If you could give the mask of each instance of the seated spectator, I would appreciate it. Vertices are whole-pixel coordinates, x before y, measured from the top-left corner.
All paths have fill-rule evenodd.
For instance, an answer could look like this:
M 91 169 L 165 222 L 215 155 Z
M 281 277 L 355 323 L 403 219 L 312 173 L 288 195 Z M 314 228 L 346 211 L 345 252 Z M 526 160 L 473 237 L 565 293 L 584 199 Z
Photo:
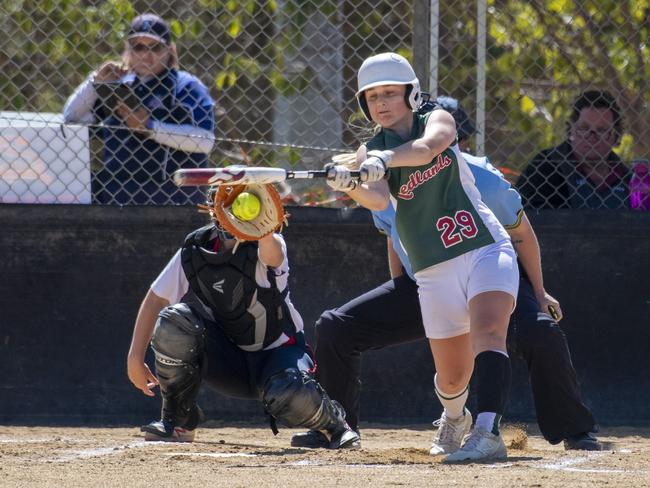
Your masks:
M 177 204 L 202 202 L 203 198 L 199 189 L 179 189 L 170 181 L 170 175 L 179 167 L 205 167 L 214 142 L 214 103 L 205 86 L 194 76 L 178 69 L 176 46 L 172 41 L 170 26 L 161 18 L 153 13 L 135 17 L 129 28 L 122 62 L 109 61 L 103 64 L 84 81 L 67 100 L 64 109 L 65 123 L 101 124 L 100 135 L 104 141 L 103 166 L 92 183 L 95 201 L 99 203 L 130 204 Z M 126 102 L 117 103 L 114 107 L 98 96 L 97 83 L 120 82 L 130 87 L 132 107 Z
M 539 208 L 629 208 L 628 185 L 630 170 L 611 149 L 619 143 L 622 132 L 622 118 L 619 107 L 611 94 L 605 91 L 586 91 L 578 97 L 574 103 L 568 126 L 568 138 L 558 146 L 543 151 L 535 156 L 519 179 L 517 185 L 526 207 Z

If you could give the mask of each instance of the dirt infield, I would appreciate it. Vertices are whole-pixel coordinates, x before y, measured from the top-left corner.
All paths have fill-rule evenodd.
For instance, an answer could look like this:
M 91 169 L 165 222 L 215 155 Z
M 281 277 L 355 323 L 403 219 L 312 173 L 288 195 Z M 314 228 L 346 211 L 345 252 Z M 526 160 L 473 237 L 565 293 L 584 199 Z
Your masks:
M 404 427 L 369 425 L 362 428 L 362 449 L 337 451 L 289 448 L 289 439 L 295 430 L 284 429 L 275 438 L 265 426 L 234 426 L 230 424 L 200 429 L 193 444 L 146 442 L 137 428 L 0 427 L 0 487 L 144 487 L 148 488 L 210 486 L 239 487 L 263 486 L 288 488 L 295 487 L 344 486 L 348 487 L 407 486 L 555 487 L 618 486 L 650 487 L 650 428 L 608 428 L 599 433 L 608 450 L 590 453 L 564 450 L 562 445 L 551 446 L 538 435 L 527 435 L 522 428 L 505 426 L 505 437 L 509 450 L 509 460 L 494 464 L 446 465 L 427 454 L 433 431 L 425 426 Z

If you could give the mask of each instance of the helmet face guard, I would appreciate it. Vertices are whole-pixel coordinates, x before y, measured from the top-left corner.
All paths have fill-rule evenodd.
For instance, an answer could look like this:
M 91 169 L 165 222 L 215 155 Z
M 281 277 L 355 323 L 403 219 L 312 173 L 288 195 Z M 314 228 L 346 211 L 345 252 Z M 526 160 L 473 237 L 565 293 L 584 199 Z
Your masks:
M 362 64 L 359 70 L 357 78 L 358 84 L 358 89 L 356 96 L 360 107 L 367 120 L 372 121 L 367 102 L 365 98 L 365 91 L 376 86 L 393 85 L 406 85 L 405 100 L 406 105 L 413 111 L 417 110 L 420 102 L 420 83 L 413 69 L 407 60 L 402 56 L 398 54 L 389 52 L 380 54 L 367 58 Z
M 216 216 L 214 209 L 216 195 L 219 187 L 213 186 L 208 189 L 206 193 L 206 201 L 204 205 L 199 205 L 200 211 L 201 212 L 209 213 L 211 221 L 214 225 L 217 230 L 219 240 L 223 241 L 228 240 L 234 239 L 234 236 L 225 230 L 220 224 Z

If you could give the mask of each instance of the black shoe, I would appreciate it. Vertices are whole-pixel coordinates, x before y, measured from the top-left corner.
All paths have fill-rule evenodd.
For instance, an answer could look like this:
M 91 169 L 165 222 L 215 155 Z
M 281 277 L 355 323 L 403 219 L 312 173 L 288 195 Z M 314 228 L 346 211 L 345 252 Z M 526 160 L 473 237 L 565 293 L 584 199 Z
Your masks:
M 577 450 L 598 451 L 602 450 L 602 444 L 598 440 L 598 439 L 588 432 L 586 432 L 571 436 L 564 440 L 564 446 L 566 450 Z
M 312 448 L 329 448 L 330 442 L 326 435 L 319 431 L 315 430 L 309 430 L 311 431 L 295 434 L 291 439 L 291 447 Z
M 295 434 L 291 440 L 291 446 L 311 449 L 322 448 L 332 449 L 347 448 L 360 448 L 360 437 L 358 433 L 348 427 L 333 434 L 331 440 L 321 431 L 311 430 L 307 432 Z
M 340 449 L 345 448 L 352 449 L 356 449 L 361 447 L 360 441 L 360 437 L 358 433 L 350 428 L 346 423 L 344 428 L 331 434 L 331 438 L 329 444 L 329 449 Z
M 174 426 L 167 422 L 161 420 L 159 421 L 155 421 L 141 427 L 141 431 L 145 433 L 145 441 L 181 442 L 194 442 L 196 431 Z

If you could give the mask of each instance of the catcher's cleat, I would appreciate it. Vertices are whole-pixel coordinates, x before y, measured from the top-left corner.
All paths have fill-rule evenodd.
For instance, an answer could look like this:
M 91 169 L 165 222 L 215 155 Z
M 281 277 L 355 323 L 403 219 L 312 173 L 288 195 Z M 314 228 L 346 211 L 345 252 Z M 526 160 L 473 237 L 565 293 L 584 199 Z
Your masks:
M 190 430 L 180 427 L 175 427 L 168 423 L 161 420 L 159 421 L 155 421 L 141 427 L 141 431 L 145 433 L 145 441 L 179 442 L 194 442 L 196 430 Z
M 348 427 L 332 435 L 331 439 L 321 431 L 313 430 L 306 432 L 295 434 L 291 440 L 291 446 L 310 449 L 316 449 L 320 448 L 327 449 L 352 448 L 360 448 L 360 435 Z
M 495 435 L 481 428 L 475 427 L 461 448 L 445 458 L 444 462 L 449 463 L 473 461 L 477 461 L 481 462 L 488 461 L 497 461 L 507 459 L 507 451 L 501 435 Z
M 566 450 L 575 450 L 598 451 L 602 450 L 602 445 L 595 436 L 588 432 L 583 433 L 571 436 L 564 440 L 564 446 Z
M 438 427 L 438 429 L 432 443 L 430 451 L 430 455 L 434 456 L 445 454 L 450 454 L 460 449 L 463 438 L 469 433 L 472 423 L 472 415 L 466 407 L 462 416 L 457 419 L 449 419 L 444 410 L 440 419 L 433 422 L 434 426 Z
M 330 441 L 327 436 L 320 431 L 316 430 L 312 430 L 296 434 L 291 439 L 291 447 L 297 447 L 313 449 L 320 448 L 329 448 Z
M 351 429 L 346 422 L 344 428 L 341 429 L 332 433 L 329 444 L 329 449 L 353 449 L 360 448 L 360 437 L 358 433 Z

